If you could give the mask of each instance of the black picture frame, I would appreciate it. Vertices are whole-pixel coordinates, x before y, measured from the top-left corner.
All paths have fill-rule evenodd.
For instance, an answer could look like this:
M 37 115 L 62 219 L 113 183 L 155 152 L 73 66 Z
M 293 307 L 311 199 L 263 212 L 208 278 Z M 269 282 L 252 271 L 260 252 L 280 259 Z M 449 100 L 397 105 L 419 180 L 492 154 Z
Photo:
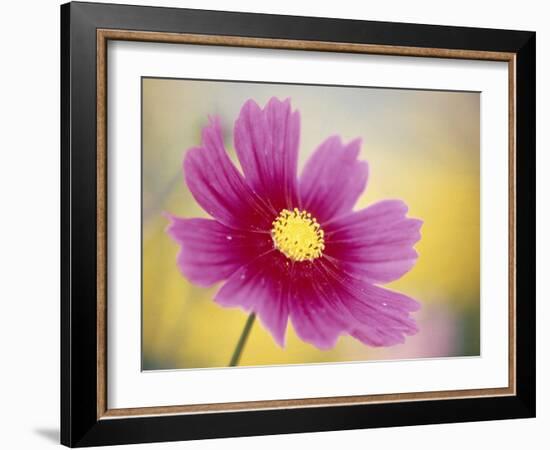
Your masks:
M 61 443 L 71 447 L 321 431 L 535 417 L 535 131 L 535 48 L 536 36 L 533 32 L 257 14 L 73 2 L 61 6 Z M 98 29 L 128 30 L 347 43 L 514 53 L 516 57 L 515 171 L 516 215 L 516 363 L 515 367 L 516 395 L 488 397 L 311 407 L 200 414 L 185 414 L 131 417 L 111 419 L 98 418 L 97 367 L 98 355 L 97 310 L 97 170 L 96 105 L 97 97 L 96 64 Z

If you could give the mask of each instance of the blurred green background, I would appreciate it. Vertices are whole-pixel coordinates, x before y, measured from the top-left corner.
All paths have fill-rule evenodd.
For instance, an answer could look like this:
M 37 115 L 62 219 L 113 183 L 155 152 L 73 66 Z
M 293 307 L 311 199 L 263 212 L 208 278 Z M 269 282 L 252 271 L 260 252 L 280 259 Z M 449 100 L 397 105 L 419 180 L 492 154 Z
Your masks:
M 363 143 L 360 158 L 369 161 L 370 175 L 367 188 L 357 204 L 356 210 L 386 198 L 402 198 L 409 206 L 409 216 L 423 219 L 422 240 L 415 246 L 420 255 L 417 265 L 401 279 L 386 286 L 407 294 L 421 302 L 422 308 L 415 315 L 421 331 L 401 345 L 384 348 L 370 348 L 347 336 L 342 336 L 333 350 L 321 351 L 297 338 L 289 321 L 286 348 L 281 349 L 257 320 L 254 325 L 239 365 L 261 365 L 462 356 L 479 355 L 480 279 L 480 153 L 480 101 L 478 93 L 314 86 L 144 78 L 142 82 L 143 208 L 142 370 L 216 367 L 227 366 L 247 317 L 243 310 L 221 308 L 212 299 L 217 287 L 206 289 L 193 286 L 180 274 L 176 266 L 178 247 L 165 233 L 167 220 L 162 214 L 165 210 L 182 217 L 208 217 L 194 200 L 183 181 L 181 166 L 185 150 L 200 143 L 200 133 L 210 114 L 221 118 L 226 146 L 234 161 L 233 124 L 243 103 L 251 97 L 263 107 L 270 97 L 291 98 L 293 108 L 301 112 L 300 168 L 319 144 L 329 135 L 340 134 L 346 141 L 361 136 Z

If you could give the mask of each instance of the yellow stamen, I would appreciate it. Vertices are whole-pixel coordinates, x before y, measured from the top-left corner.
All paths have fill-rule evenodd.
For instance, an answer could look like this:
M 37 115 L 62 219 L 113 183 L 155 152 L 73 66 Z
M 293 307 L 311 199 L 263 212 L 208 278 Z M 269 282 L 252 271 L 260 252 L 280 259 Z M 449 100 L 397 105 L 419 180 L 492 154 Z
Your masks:
M 291 211 L 284 208 L 273 223 L 273 228 L 271 232 L 272 237 L 275 247 L 287 257 L 292 260 L 300 262 L 307 260 L 311 261 L 321 256 L 325 247 L 324 242 L 324 233 L 317 221 L 306 211 L 295 208 Z

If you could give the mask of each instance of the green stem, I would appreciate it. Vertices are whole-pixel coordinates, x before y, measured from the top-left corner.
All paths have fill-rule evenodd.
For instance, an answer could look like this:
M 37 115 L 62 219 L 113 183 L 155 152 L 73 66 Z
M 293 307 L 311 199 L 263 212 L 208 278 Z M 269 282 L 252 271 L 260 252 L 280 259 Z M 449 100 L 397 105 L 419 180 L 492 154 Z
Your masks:
M 238 364 L 244 347 L 255 319 L 255 314 L 251 313 L 248 317 L 240 337 L 236 347 L 231 358 L 229 365 L 230 367 L 237 366 Z

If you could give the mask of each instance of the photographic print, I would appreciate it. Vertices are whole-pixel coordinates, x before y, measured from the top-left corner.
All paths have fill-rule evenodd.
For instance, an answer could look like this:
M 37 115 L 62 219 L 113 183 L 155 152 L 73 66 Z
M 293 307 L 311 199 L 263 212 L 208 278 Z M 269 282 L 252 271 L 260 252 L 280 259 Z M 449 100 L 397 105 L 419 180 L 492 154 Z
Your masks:
M 478 92 L 441 91 L 142 77 L 142 370 L 159 370 L 374 361 L 398 359 L 466 357 L 480 356 L 480 97 Z

